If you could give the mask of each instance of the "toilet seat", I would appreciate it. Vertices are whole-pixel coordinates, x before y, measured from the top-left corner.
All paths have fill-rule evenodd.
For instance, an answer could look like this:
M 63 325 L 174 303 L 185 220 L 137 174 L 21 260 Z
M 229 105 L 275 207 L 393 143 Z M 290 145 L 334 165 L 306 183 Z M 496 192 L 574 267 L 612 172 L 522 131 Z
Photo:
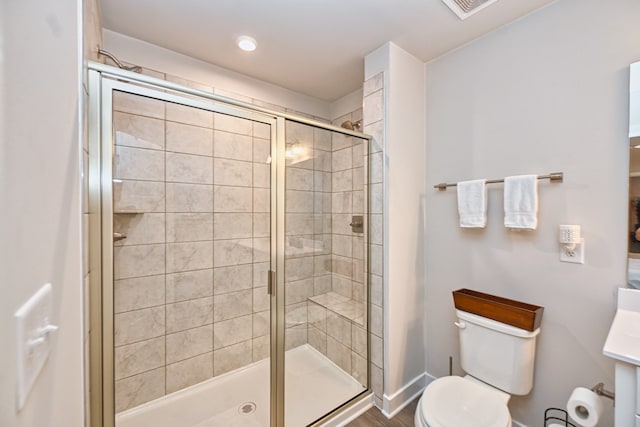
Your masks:
M 511 427 L 511 417 L 502 393 L 492 390 L 487 386 L 456 376 L 450 376 L 437 379 L 426 388 L 418 407 L 421 417 L 429 427 Z

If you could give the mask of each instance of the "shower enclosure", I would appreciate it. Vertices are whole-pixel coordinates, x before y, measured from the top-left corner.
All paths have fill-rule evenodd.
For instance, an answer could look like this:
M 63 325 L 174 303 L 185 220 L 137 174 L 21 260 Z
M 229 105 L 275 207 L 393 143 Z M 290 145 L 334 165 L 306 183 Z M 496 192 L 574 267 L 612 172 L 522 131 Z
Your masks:
M 135 427 L 150 425 L 161 427 L 218 426 L 300 426 L 317 424 L 330 413 L 368 393 L 368 302 L 366 238 L 367 221 L 366 180 L 368 139 L 359 133 L 299 117 L 271 111 L 165 81 L 92 63 L 90 75 L 90 133 L 91 361 L 91 426 Z

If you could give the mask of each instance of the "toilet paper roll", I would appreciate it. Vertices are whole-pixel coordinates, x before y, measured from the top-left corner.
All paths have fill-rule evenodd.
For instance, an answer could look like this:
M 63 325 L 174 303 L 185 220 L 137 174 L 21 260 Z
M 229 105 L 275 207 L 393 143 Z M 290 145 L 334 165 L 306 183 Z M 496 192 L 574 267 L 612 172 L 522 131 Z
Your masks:
M 586 388 L 580 387 L 576 387 L 573 391 L 567 403 L 567 410 L 569 414 L 580 426 L 587 427 L 595 427 L 603 411 L 603 404 L 600 397 L 597 394 Z

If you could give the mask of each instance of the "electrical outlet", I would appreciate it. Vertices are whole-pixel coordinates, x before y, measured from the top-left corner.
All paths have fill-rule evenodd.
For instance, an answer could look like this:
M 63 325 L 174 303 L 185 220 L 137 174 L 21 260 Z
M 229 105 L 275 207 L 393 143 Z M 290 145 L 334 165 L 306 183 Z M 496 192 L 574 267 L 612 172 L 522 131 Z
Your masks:
M 580 243 L 578 243 L 573 250 L 568 253 L 567 252 L 564 247 L 561 246 L 560 251 L 560 261 L 570 263 L 584 264 L 585 248 L 584 238 L 580 238 Z

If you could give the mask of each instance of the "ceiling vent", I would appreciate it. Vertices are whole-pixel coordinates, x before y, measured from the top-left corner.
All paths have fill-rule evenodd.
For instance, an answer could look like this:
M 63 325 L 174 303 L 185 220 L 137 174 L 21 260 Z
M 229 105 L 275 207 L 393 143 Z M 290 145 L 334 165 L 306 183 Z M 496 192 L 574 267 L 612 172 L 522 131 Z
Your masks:
M 465 19 L 488 6 L 496 2 L 498 0 L 442 0 L 461 20 Z

